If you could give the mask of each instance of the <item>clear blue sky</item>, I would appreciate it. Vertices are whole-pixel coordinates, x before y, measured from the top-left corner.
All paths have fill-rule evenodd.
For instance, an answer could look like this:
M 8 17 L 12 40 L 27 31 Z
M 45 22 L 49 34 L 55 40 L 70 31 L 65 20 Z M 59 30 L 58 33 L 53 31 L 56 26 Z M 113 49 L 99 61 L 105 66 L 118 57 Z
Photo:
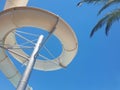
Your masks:
M 33 90 L 120 90 L 120 26 L 118 22 L 114 24 L 113 25 L 110 32 L 108 37 L 105 36 L 104 32 L 104 28 L 100 29 L 100 31 L 96 32 L 93 38 L 89 38 L 89 34 L 92 28 L 99 19 L 103 16 L 106 11 L 101 15 L 97 17 L 97 11 L 99 10 L 100 6 L 94 5 L 86 5 L 86 4 L 79 8 L 75 6 L 79 0 L 30 0 L 28 6 L 30 6 L 44 9 L 54 13 L 58 15 L 64 19 L 73 29 L 76 34 L 77 38 L 78 38 L 79 46 L 78 52 L 76 56 L 72 62 L 66 69 L 62 69 L 57 71 L 50 72 L 46 72 L 33 70 L 29 83 L 33 88 Z M 12 85 L 2 73 L 1 71 L 0 74 L 0 90 L 15 90 L 15 89 Z M 23 71 L 24 69 L 21 65 L 21 64 L 14 60 L 13 60 L 15 64 L 16 64 L 20 71 Z M 0 0 L 0 11 L 4 10 L 3 9 L 5 0 Z M 111 10 L 111 8 L 108 9 Z

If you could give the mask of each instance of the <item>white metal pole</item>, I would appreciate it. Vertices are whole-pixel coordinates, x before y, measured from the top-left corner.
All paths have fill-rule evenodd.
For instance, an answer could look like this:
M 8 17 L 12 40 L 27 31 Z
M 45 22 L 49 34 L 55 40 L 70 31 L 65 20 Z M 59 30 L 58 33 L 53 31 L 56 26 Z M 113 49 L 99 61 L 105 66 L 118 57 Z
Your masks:
M 18 85 L 16 90 L 26 90 L 27 83 L 29 79 L 30 75 L 35 63 L 37 55 L 38 55 L 38 51 L 42 48 L 43 44 L 42 46 L 41 44 L 43 40 L 43 37 L 45 36 L 41 35 L 40 36 L 37 42 L 32 54 L 30 58 L 27 66 L 21 79 Z

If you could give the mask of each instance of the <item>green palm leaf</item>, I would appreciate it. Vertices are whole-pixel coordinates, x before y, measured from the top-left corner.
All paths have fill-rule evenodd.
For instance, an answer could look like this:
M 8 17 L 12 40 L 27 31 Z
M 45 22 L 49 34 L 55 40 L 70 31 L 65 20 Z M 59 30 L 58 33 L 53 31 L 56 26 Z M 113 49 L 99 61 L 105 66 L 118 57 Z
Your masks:
M 105 2 L 109 0 L 84 0 L 80 1 L 77 5 L 78 6 L 80 6 L 84 3 L 89 3 L 87 4 L 94 3 L 95 4 L 101 2 Z
M 117 8 L 114 10 L 110 13 L 109 13 L 101 19 L 100 19 L 96 25 L 95 25 L 90 34 L 90 37 L 92 37 L 96 31 L 97 31 L 104 25 L 106 25 L 105 30 L 105 34 L 108 35 L 108 31 L 109 32 L 111 27 L 114 22 L 120 19 L 120 8 Z M 84 3 L 92 4 L 93 2 L 94 4 L 103 3 L 104 6 L 99 10 L 98 15 L 104 10 L 106 9 L 114 4 L 119 4 L 120 2 L 120 0 L 84 0 L 80 1 L 77 5 L 78 6 L 80 6 Z
M 105 27 L 106 35 L 108 35 L 108 33 L 110 29 L 110 28 L 114 22 L 119 20 L 120 18 L 120 9 L 118 9 L 114 10 L 114 11 L 107 15 L 108 19 L 106 23 L 106 29 Z
M 108 18 L 106 15 L 105 17 L 100 20 L 95 26 L 92 30 L 90 36 L 91 38 L 95 32 L 104 25 L 106 21 Z
M 99 11 L 98 14 L 99 14 L 104 10 L 110 6 L 114 4 L 116 4 L 120 3 L 120 0 L 110 0 L 107 2 L 106 3 Z
M 108 14 L 99 21 L 92 30 L 90 36 L 91 38 L 95 32 L 105 24 L 106 24 L 106 26 L 105 31 L 107 36 L 109 31 L 110 29 L 110 28 L 114 22 L 120 19 L 120 9 L 117 9 L 112 12 Z

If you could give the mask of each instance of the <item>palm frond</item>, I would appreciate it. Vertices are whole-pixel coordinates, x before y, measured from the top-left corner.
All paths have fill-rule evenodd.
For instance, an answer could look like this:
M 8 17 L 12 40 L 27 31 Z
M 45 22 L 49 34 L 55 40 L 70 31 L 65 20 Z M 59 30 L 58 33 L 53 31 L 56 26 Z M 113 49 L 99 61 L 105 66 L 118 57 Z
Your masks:
M 112 12 L 108 14 L 99 21 L 92 30 L 90 36 L 90 37 L 94 36 L 92 35 L 105 24 L 106 24 L 106 26 L 105 31 L 107 36 L 109 31 L 110 29 L 110 28 L 114 22 L 120 19 L 120 9 L 117 9 Z
M 77 5 L 78 7 L 82 5 L 84 3 L 88 3 L 88 4 L 92 3 L 96 4 L 100 2 L 105 2 L 109 0 L 83 0 L 77 3 Z
M 105 31 L 106 35 L 108 35 L 108 31 L 109 32 L 111 27 L 113 23 L 120 19 L 120 9 L 117 9 L 112 12 L 106 15 L 108 18 L 108 20 L 106 22 L 106 26 Z
M 120 0 L 108 0 L 110 1 L 106 2 L 106 4 L 99 10 L 98 15 L 104 10 L 110 6 L 114 4 L 120 3 Z
M 90 37 L 92 37 L 95 32 L 104 25 L 106 21 L 108 18 L 107 16 L 106 16 L 102 18 L 95 26 L 92 30 L 90 34 Z
M 90 34 L 90 37 L 92 37 L 96 31 L 98 31 L 103 25 L 107 25 L 105 27 L 105 34 L 108 35 L 108 31 L 109 32 L 112 25 L 115 21 L 120 20 L 120 8 L 116 8 L 116 9 L 109 13 L 101 19 L 100 19 L 96 25 L 95 25 Z M 120 2 L 120 0 L 82 0 L 76 5 L 79 6 L 83 5 L 83 3 L 92 4 L 104 3 L 103 4 L 104 6 L 99 10 L 98 15 L 102 13 L 101 12 L 114 4 L 119 4 Z

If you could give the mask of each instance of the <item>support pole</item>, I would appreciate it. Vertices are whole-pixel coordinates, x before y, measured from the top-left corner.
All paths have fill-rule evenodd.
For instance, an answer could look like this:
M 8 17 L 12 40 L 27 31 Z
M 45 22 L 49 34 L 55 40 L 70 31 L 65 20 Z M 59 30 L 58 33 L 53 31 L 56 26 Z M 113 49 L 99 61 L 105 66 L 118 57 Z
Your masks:
M 21 79 L 20 82 L 19 82 L 16 90 L 26 90 L 27 85 L 30 75 L 35 63 L 37 55 L 38 55 L 38 51 L 42 48 L 43 44 L 42 46 L 41 44 L 43 40 L 43 37 L 45 36 L 41 35 L 40 36 L 37 42 L 32 54 L 30 58 L 27 66 Z

